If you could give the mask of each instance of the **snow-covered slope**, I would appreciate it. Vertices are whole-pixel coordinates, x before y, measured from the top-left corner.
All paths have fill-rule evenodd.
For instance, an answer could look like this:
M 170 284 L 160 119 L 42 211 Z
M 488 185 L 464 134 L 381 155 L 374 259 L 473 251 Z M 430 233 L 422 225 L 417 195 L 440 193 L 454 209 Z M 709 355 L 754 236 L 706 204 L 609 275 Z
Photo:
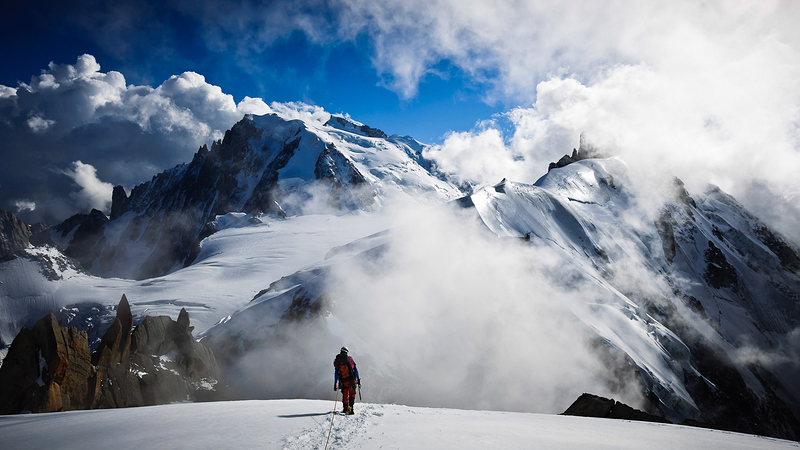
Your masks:
M 729 450 L 744 449 L 798 449 L 800 444 L 788 441 L 721 431 L 671 425 L 552 415 L 438 409 L 378 404 L 357 404 L 355 416 L 332 416 L 333 401 L 309 400 L 275 400 L 184 404 L 124 409 L 9 416 L 0 417 L 3 449 L 47 448 L 77 449 L 106 447 L 112 442 L 117 449 L 159 448 L 166 449 L 186 448 L 207 449 L 230 448 L 297 449 L 324 449 L 327 441 L 329 449 L 428 448 L 445 449 L 526 448 L 549 449 L 633 449 L 717 448 Z
M 590 159 L 557 168 L 532 185 L 505 181 L 478 191 L 459 203 L 475 210 L 481 222 L 496 236 L 524 241 L 533 254 L 554 253 L 556 270 L 546 274 L 547 282 L 564 292 L 581 292 L 552 299 L 568 309 L 609 348 L 624 353 L 637 372 L 650 403 L 673 421 L 698 420 L 772 433 L 797 433 L 797 420 L 790 410 L 798 406 L 795 363 L 771 364 L 763 352 L 761 359 L 746 356 L 750 352 L 776 351 L 775 359 L 788 358 L 786 335 L 800 325 L 797 301 L 800 289 L 791 247 L 717 187 L 692 198 L 678 181 L 658 209 L 633 185 L 624 162 L 613 159 Z M 330 252 L 326 260 L 273 283 L 246 307 L 206 333 L 204 342 L 224 355 L 230 371 L 240 377 L 243 384 L 266 396 L 319 396 L 327 387 L 327 373 L 301 358 L 334 352 L 338 342 L 358 342 L 359 353 L 369 355 L 371 374 L 388 393 L 397 378 L 416 374 L 405 372 L 403 354 L 386 356 L 367 332 L 347 326 L 347 299 L 330 274 L 337 268 L 374 267 L 376 277 L 392 262 L 383 257 L 389 246 L 402 246 L 391 233 L 382 233 Z M 281 383 L 261 384 L 265 373 L 274 373 Z M 280 365 L 259 364 L 255 361 L 281 360 Z
M 312 215 L 293 217 L 283 220 L 265 218 L 260 222 L 251 223 L 252 216 L 234 213 L 219 217 L 216 221 L 221 230 L 203 241 L 202 250 L 192 266 L 164 276 L 142 281 L 97 277 L 76 270 L 61 260 L 68 260 L 54 247 L 30 247 L 30 258 L 23 257 L 0 263 L 0 341 L 7 347 L 22 326 L 29 326 L 49 312 L 57 313 L 63 325 L 77 326 L 90 331 L 90 342 L 100 337 L 115 315 L 114 308 L 123 293 L 129 299 L 136 324 L 145 315 L 167 315 L 175 319 L 182 307 L 188 311 L 196 333 L 201 333 L 246 304 L 268 283 L 322 260 L 330 249 L 382 230 L 389 225 L 380 214 L 355 213 L 344 215 Z M 45 257 L 56 262 L 44 270 L 41 259 Z
M 545 246 L 563 253 L 565 263 L 585 281 L 599 289 L 597 298 L 571 304 L 573 312 L 615 348 L 622 350 L 635 361 L 648 386 L 658 397 L 665 413 L 674 420 L 683 417 L 716 421 L 761 401 L 767 409 L 780 409 L 782 399 L 795 408 L 800 404 L 794 363 L 779 367 L 764 360 L 743 360 L 741 347 L 752 344 L 761 349 L 779 349 L 787 344 L 786 336 L 800 325 L 800 274 L 796 251 L 729 196 L 714 187 L 692 198 L 678 180 L 664 206 L 654 211 L 629 179 L 625 165 L 614 158 L 603 160 L 584 160 L 553 170 L 532 185 L 508 182 L 476 192 L 470 199 L 485 224 L 498 236 L 525 237 L 534 247 Z M 737 400 L 744 394 L 748 401 Z M 792 417 L 784 406 L 784 415 Z

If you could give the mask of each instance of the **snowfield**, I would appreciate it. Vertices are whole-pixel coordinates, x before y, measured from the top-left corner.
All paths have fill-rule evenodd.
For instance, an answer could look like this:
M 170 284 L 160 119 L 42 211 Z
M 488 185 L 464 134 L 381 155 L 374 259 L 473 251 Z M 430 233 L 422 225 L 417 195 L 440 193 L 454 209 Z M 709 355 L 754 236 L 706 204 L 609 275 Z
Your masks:
M 673 425 L 540 414 L 459 410 L 358 403 L 355 416 L 335 415 L 328 448 L 411 449 L 427 448 L 444 449 L 528 448 L 549 449 L 700 449 L 798 449 L 800 443 L 743 434 Z M 5 449 L 51 448 L 71 449 L 102 448 L 111 445 L 118 450 L 148 448 L 209 448 L 323 449 L 330 429 L 332 401 L 314 400 L 270 400 L 208 403 L 189 403 L 125 409 L 84 411 L 0 417 L 0 442 Z
M 266 288 L 275 280 L 322 260 L 330 249 L 385 229 L 389 225 L 379 214 L 355 213 L 344 215 L 309 215 L 280 220 L 264 219 L 263 223 L 250 224 L 243 218 L 244 214 L 232 213 L 218 218 L 221 230 L 203 241 L 201 253 L 192 266 L 161 277 L 141 281 L 116 278 L 103 278 L 75 272 L 72 268 L 60 274 L 62 279 L 54 281 L 45 279 L 37 262 L 22 258 L 0 264 L 0 341 L 9 345 L 22 326 L 31 326 L 47 313 L 84 305 L 105 305 L 108 311 L 96 320 L 112 321 L 115 314 L 113 309 L 123 294 L 127 295 L 137 323 L 145 315 L 165 315 L 175 318 L 182 307 L 188 311 L 197 336 L 201 334 L 225 317 L 248 304 L 259 291 Z M 71 326 L 86 326 L 80 323 L 67 323 Z

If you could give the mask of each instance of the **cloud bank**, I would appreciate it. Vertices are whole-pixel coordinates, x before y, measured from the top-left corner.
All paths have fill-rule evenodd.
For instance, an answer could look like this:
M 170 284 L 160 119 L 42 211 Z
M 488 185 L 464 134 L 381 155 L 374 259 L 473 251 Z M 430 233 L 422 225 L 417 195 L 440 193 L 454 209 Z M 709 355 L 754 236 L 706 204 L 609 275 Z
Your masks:
M 192 72 L 172 76 L 157 87 L 126 85 L 124 76 L 117 71 L 103 72 L 93 55 L 81 55 L 74 64 L 51 64 L 41 74 L 15 88 L 3 86 L 0 90 L 0 138 L 4 143 L 2 154 L 4 163 L 0 168 L 0 208 L 20 212 L 27 221 L 62 220 L 70 215 L 94 207 L 107 210 L 110 202 L 111 183 L 132 187 L 164 169 L 189 160 L 198 147 L 220 137 L 246 113 L 263 114 L 271 110 L 261 99 L 247 97 L 237 103 L 219 87 L 209 84 L 202 75 Z
M 441 0 L 344 0 L 257 4 L 241 1 L 233 8 L 208 0 L 195 9 L 180 9 L 202 24 L 207 47 L 233 53 L 243 62 L 296 31 L 326 49 L 344 42 L 367 42 L 373 66 L 385 86 L 406 99 L 415 99 L 426 80 L 456 73 L 481 90 L 487 103 L 507 105 L 508 111 L 492 123 L 481 123 L 472 131 L 456 130 L 427 155 L 466 182 L 495 183 L 504 177 L 533 183 L 553 161 L 577 146 L 581 131 L 599 148 L 623 156 L 643 178 L 678 175 L 694 190 L 702 189 L 705 182 L 717 184 L 785 234 L 800 242 L 800 232 L 792 231 L 800 212 L 800 180 L 794 173 L 800 162 L 800 34 L 795 24 L 800 20 L 800 8 L 794 2 L 774 1 L 639 2 L 572 0 L 557 2 L 502 0 L 496 2 Z
M 547 164 L 577 146 L 581 131 L 598 147 L 622 156 L 644 177 L 678 175 L 695 191 L 709 180 L 731 193 L 781 231 L 800 241 L 800 232 L 791 232 L 800 214 L 800 183 L 794 173 L 800 162 L 800 32 L 795 25 L 800 19 L 800 8 L 795 3 L 776 1 L 639 2 L 571 0 L 560 2 L 502 0 L 495 2 L 440 0 L 364 0 L 236 2 L 170 0 L 143 10 L 125 2 L 64 11 L 65 20 L 88 33 L 93 42 L 120 58 L 148 55 L 147 64 L 157 64 L 157 58 L 177 58 L 180 32 L 213 57 L 220 57 L 256 78 L 275 68 L 259 67 L 259 55 L 299 32 L 318 48 L 320 59 L 345 41 L 366 48 L 383 85 L 414 102 L 421 86 L 432 77 L 447 79 L 454 74 L 482 92 L 487 103 L 506 105 L 507 112 L 471 130 L 455 130 L 428 155 L 446 170 L 472 183 L 493 183 L 504 177 L 532 183 L 546 170 Z M 185 159 L 201 144 L 219 135 L 245 112 L 265 111 L 267 105 L 260 99 L 246 99 L 239 103 L 192 71 L 174 76 L 157 87 L 127 86 L 121 73 L 102 73 L 96 61 L 87 54 L 72 65 L 54 65 L 18 88 L 0 86 L 0 119 L 12 165 L 53 175 L 77 160 L 95 166 L 100 180 L 131 185 Z M 43 202 L 41 193 L 2 192 L 3 205 L 20 200 Z M 26 180 L 41 187 L 49 176 L 30 174 Z M 23 180 L 4 174 L 3 191 Z M 187 22 L 179 29 L 169 27 L 169 16 Z M 121 11 L 128 12 L 129 21 L 120 21 Z

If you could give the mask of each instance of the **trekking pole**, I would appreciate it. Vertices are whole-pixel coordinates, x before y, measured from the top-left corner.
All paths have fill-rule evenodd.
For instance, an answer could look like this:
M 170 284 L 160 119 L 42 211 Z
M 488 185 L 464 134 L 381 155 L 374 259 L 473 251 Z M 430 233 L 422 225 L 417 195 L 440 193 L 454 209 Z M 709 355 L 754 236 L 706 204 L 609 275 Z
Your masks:
M 361 390 L 361 385 L 359 381 L 358 388 L 359 400 L 361 403 L 362 399 Z
M 333 409 L 332 411 L 331 422 L 328 435 L 325 446 L 325 450 L 327 450 L 328 443 L 331 435 L 332 426 L 333 422 L 335 416 L 336 404 L 338 400 L 338 389 L 336 392 L 336 396 Z

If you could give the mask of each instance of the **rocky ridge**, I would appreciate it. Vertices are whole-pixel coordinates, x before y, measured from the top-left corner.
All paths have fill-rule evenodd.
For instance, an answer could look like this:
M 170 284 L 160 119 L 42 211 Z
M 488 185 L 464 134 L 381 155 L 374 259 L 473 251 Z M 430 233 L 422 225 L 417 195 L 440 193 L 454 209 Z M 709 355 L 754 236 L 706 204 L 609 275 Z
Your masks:
M 0 210 L 0 261 L 4 261 L 16 258 L 18 253 L 29 247 L 29 239 L 32 234 L 30 226 L 20 220 L 11 212 Z
M 97 350 L 91 354 L 86 332 L 73 327 L 61 327 L 54 315 L 50 314 L 38 321 L 32 329 L 23 328 L 14 340 L 0 370 L 0 414 L 13 414 L 23 412 L 45 412 L 152 405 L 181 401 L 209 401 L 223 398 L 227 389 L 220 381 L 216 359 L 209 349 L 194 340 L 186 311 L 182 310 L 177 321 L 165 316 L 153 317 L 148 315 L 135 329 L 127 298 L 123 295 L 117 308 L 117 316 L 102 338 Z

